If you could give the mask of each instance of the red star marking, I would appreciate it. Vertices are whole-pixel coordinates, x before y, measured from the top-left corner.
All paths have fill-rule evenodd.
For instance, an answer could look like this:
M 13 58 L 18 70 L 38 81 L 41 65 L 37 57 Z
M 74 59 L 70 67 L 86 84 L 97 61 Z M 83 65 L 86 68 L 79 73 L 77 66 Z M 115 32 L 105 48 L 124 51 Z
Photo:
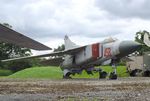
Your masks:
M 111 48 L 105 48 L 104 55 L 106 57 L 110 57 L 111 55 Z

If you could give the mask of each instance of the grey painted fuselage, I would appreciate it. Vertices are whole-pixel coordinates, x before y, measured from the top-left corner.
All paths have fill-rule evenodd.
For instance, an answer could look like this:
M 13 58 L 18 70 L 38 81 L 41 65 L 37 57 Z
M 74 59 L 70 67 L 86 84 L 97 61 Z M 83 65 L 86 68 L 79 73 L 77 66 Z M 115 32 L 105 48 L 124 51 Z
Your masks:
M 70 55 L 66 55 L 64 60 L 61 66 L 61 67 L 63 70 L 66 69 L 71 72 L 74 70 L 81 70 L 90 68 L 96 66 L 102 65 L 109 64 L 111 63 L 113 59 L 119 59 L 127 55 L 132 53 L 142 46 L 138 43 L 133 41 L 122 41 L 110 39 L 108 39 L 101 42 L 94 44 L 86 45 L 85 48 L 80 51 Z M 68 38 L 65 41 L 65 46 L 68 41 L 70 46 L 70 47 L 68 45 L 67 48 L 72 48 L 71 47 L 71 43 L 72 44 L 74 45 L 72 46 L 81 47 L 76 45 Z

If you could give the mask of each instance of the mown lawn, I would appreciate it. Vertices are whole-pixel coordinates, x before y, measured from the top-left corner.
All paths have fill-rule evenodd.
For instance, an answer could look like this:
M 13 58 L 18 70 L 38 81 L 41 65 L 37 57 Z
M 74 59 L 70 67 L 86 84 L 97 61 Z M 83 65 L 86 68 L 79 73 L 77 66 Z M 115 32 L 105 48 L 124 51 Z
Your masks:
M 21 71 L 15 73 L 7 77 L 10 78 L 41 78 L 56 79 L 61 79 L 63 75 L 63 73 L 60 68 L 56 67 L 49 66 L 47 67 L 36 67 L 25 69 Z M 94 73 L 94 75 L 88 75 L 84 70 L 81 75 L 77 74 L 71 77 L 76 78 L 98 78 L 99 76 L 99 74 L 98 73 Z M 119 77 L 125 77 L 129 76 L 127 72 L 126 74 L 126 70 L 125 66 L 118 66 L 117 71 Z M 107 73 L 111 72 L 112 68 L 109 66 L 103 66 L 102 69 L 107 72 L 109 72 Z
M 62 72 L 60 68 L 56 67 L 49 66 L 47 67 L 38 67 L 28 68 L 15 73 L 7 77 L 10 78 L 46 78 L 55 79 L 62 78 L 63 73 Z

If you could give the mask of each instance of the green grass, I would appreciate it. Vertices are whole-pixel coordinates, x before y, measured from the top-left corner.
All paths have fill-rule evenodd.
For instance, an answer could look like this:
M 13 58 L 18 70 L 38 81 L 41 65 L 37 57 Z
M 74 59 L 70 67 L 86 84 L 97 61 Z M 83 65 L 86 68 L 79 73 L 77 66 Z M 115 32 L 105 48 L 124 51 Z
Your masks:
M 124 66 L 118 66 L 117 69 L 117 73 L 119 77 L 128 77 L 129 75 L 126 71 L 126 67 Z M 105 66 L 101 67 L 104 68 L 102 69 L 110 73 L 111 71 L 112 73 L 112 69 L 113 70 L 111 66 Z
M 10 78 L 49 78 L 53 79 L 62 78 L 62 74 L 63 76 L 61 69 L 57 67 L 35 67 L 31 68 L 25 69 L 24 70 L 17 72 L 7 77 Z
M 47 67 L 36 67 L 25 69 L 21 71 L 15 73 L 7 77 L 10 78 L 41 78 L 56 79 L 61 79 L 63 75 L 63 73 L 60 68 L 56 67 L 49 66 Z M 77 74 L 71 77 L 76 78 L 98 78 L 99 76 L 99 74 L 97 73 L 92 73 L 95 75 L 88 75 L 84 70 L 81 75 Z M 130 76 L 126 73 L 126 69 L 125 66 L 118 66 L 117 71 L 119 77 L 125 77 Z M 112 68 L 109 66 L 103 66 L 102 69 L 107 72 L 108 72 L 108 73 L 112 71 Z

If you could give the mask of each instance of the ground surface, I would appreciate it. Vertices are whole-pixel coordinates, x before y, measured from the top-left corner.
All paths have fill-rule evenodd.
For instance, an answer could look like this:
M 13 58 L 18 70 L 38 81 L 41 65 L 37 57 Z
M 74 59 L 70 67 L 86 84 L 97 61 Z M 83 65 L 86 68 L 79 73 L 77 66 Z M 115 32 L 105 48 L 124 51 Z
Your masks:
M 107 80 L 89 79 L 82 79 L 62 80 L 63 79 L 57 80 L 47 80 L 49 79 L 35 80 L 30 79 L 26 80 L 16 79 L 11 79 L 1 78 L 0 81 L 0 101 L 51 101 L 79 101 L 100 101 L 98 100 L 107 101 L 135 101 L 150 101 L 150 78 L 137 77 L 135 78 L 120 78 L 117 80 L 111 80 L 105 79 Z

